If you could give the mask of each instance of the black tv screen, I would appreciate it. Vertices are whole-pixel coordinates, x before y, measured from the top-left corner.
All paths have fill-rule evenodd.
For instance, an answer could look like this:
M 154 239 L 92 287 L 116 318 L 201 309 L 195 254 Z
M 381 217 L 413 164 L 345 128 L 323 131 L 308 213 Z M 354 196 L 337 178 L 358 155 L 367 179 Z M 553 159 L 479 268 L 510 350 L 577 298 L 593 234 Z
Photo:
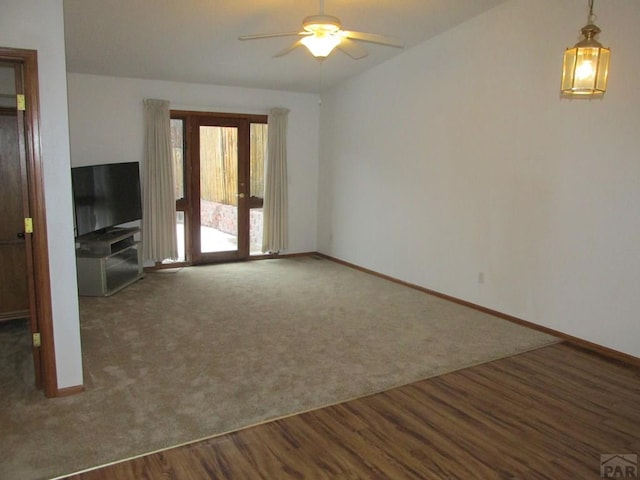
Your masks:
M 72 168 L 72 179 L 76 229 L 76 237 L 90 233 L 107 231 L 110 227 L 137 220 L 142 219 L 141 192 L 138 162 L 129 162 L 78 167 Z

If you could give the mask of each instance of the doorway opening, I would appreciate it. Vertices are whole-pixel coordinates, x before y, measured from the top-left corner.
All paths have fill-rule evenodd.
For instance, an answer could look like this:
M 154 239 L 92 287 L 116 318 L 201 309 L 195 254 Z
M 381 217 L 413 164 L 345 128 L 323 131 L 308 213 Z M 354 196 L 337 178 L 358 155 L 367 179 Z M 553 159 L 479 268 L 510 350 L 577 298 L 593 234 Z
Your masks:
M 0 286 L 0 320 L 22 321 L 28 322 L 35 375 L 35 386 L 44 390 L 45 395 L 51 397 L 59 395 L 55 365 L 46 220 L 40 140 L 37 52 L 32 50 L 0 48 L 0 99 L 1 103 L 0 128 L 2 137 L 0 160 L 0 178 L 3 209 L 0 213 L 2 219 L 0 230 L 0 271 L 3 276 Z

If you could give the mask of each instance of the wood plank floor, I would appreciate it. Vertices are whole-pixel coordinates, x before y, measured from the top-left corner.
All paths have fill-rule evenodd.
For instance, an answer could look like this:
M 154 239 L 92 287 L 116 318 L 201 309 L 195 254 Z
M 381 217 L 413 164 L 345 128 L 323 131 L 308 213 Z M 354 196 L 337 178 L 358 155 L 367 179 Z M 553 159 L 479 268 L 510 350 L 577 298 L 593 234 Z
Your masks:
M 382 393 L 261 425 L 211 439 L 69 477 L 70 480 L 187 479 L 504 479 L 600 479 L 600 454 L 640 454 L 640 369 L 565 343 L 561 343 L 401 387 Z

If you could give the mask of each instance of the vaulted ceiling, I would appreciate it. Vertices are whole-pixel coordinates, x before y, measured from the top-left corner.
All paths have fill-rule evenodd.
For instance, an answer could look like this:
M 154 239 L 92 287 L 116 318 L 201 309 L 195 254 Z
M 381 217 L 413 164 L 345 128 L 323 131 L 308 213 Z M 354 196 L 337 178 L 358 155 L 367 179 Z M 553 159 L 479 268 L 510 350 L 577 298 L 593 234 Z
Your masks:
M 68 72 L 306 92 L 319 92 L 400 54 L 404 50 L 367 43 L 362 44 L 370 54 L 356 61 L 338 50 L 322 62 L 311 56 L 305 48 L 297 48 L 286 56 L 274 58 L 275 54 L 290 45 L 296 38 L 284 37 L 246 41 L 237 40 L 240 35 L 263 33 L 300 31 L 304 16 L 319 14 L 320 4 L 317 0 L 64 0 L 64 12 L 67 66 Z M 344 29 L 395 36 L 403 40 L 406 50 L 507 0 L 325 0 L 324 13 L 340 17 Z

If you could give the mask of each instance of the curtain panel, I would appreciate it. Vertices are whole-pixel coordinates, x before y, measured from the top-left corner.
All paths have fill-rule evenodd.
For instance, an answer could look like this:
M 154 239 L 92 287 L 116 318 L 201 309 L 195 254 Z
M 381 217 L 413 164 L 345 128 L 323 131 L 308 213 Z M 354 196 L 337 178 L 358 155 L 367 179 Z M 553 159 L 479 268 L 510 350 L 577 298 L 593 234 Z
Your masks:
M 143 176 L 143 227 L 142 238 L 144 259 L 159 262 L 168 259 L 174 259 L 178 258 L 177 245 L 174 176 L 171 147 L 170 118 L 169 102 L 164 100 L 144 99 L 145 121 L 145 134 Z
M 265 177 L 265 185 L 263 215 L 263 231 L 262 252 L 278 253 L 288 247 L 288 220 L 287 183 L 287 123 L 289 110 L 284 108 L 272 108 L 268 116 L 268 153 Z

